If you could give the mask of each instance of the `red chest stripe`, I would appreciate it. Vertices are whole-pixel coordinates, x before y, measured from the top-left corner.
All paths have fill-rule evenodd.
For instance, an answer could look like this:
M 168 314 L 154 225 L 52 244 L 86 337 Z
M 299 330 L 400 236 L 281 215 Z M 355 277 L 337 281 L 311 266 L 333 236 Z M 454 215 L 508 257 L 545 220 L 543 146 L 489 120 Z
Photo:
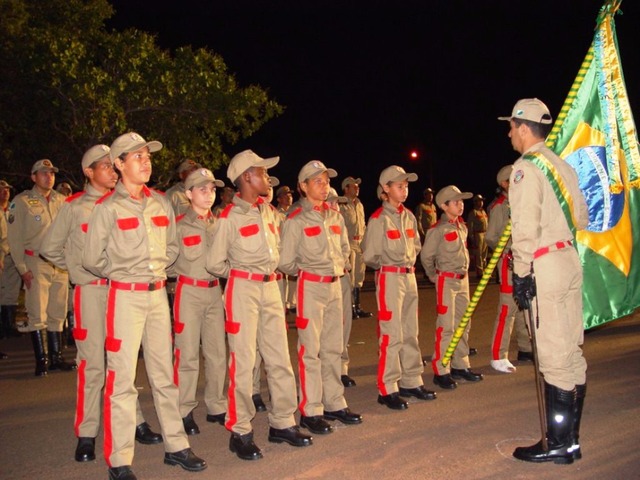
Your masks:
M 169 224 L 169 218 L 166 216 L 154 216 L 156 217 L 151 217 L 152 221 L 156 226 L 161 227 L 167 227 Z
M 259 226 L 256 224 L 253 224 L 242 227 L 239 229 L 241 236 L 246 237 L 254 235 L 258 233 L 259 231 Z
M 386 233 L 388 238 L 391 239 L 399 239 L 401 238 L 401 234 L 399 230 L 388 230 Z
M 138 218 L 134 217 L 129 217 L 131 218 L 123 218 L 117 219 L 117 223 L 118 227 L 122 230 L 131 230 L 136 228 L 139 226 L 139 222 Z
M 319 226 L 315 226 L 311 227 L 304 228 L 305 236 L 316 236 L 320 234 L 321 232 L 321 228 Z
M 202 240 L 200 235 L 194 235 L 192 236 L 188 236 L 183 238 L 183 244 L 186 246 L 194 246 L 200 244 Z

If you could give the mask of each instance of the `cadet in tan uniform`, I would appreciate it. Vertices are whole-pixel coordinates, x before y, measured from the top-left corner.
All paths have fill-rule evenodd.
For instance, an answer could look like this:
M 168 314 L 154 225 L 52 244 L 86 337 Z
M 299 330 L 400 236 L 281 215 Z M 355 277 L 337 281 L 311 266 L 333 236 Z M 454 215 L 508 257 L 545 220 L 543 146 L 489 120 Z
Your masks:
M 251 460 L 262 458 L 261 451 L 254 442 L 251 421 L 256 413 L 252 398 L 252 379 L 257 347 L 264 360 L 272 407 L 268 417 L 270 442 L 285 442 L 298 447 L 312 445 L 312 438 L 300 432 L 294 417 L 296 406 L 295 380 L 289 355 L 283 304 L 277 284 L 275 271 L 279 260 L 279 235 L 273 210 L 266 205 L 262 197 L 268 193 L 269 181 L 267 170 L 278 163 L 279 157 L 263 159 L 250 150 L 245 150 L 232 158 L 227 171 L 228 179 L 239 188 L 239 194 L 234 196 L 230 205 L 222 211 L 215 225 L 212 240 L 215 248 L 209 249 L 206 261 L 207 270 L 217 276 L 228 278 L 224 294 L 226 317 L 225 325 L 229 346 L 229 375 L 228 406 L 225 427 L 232 432 L 229 447 L 240 459 Z
M 276 191 L 277 209 L 280 214 L 283 221 L 292 210 L 293 200 L 293 193 L 289 186 L 282 186 Z M 295 312 L 296 304 L 296 277 L 285 275 L 285 307 L 288 312 Z
M 82 161 L 83 172 L 88 182 L 84 190 L 68 198 L 48 231 L 42 244 L 41 254 L 59 268 L 68 270 L 71 281 L 75 286 L 73 294 L 75 325 L 73 335 L 76 340 L 78 369 L 76 406 L 74 428 L 78 441 L 75 454 L 76 461 L 83 462 L 95 460 L 95 441 L 100 424 L 101 396 L 105 380 L 105 317 L 108 286 L 106 279 L 97 277 L 82 267 L 81 263 L 89 217 L 96 201 L 113 188 L 118 178 L 109 155 L 109 147 L 105 145 L 95 145 L 85 152 Z M 145 421 L 138 402 L 136 408 L 136 441 L 145 444 L 156 444 L 162 441 L 161 435 L 153 432 Z
M 493 332 L 491 350 L 491 365 L 495 370 L 506 373 L 515 372 L 516 368 L 509 360 L 509 346 L 511 334 L 515 327 L 518 350 L 518 361 L 532 360 L 531 345 L 523 313 L 518 310 L 513 298 L 511 240 L 509 240 L 498 262 L 497 267 L 500 283 L 500 292 L 498 310 Z M 497 182 L 500 187 L 500 195 L 488 206 L 488 225 L 485 239 L 489 248 L 495 249 L 505 227 L 510 220 L 510 210 L 508 197 L 509 177 L 514 165 L 507 165 L 499 170 L 497 177 Z
M 436 203 L 444 212 L 439 222 L 428 231 L 423 248 L 420 254 L 423 267 L 430 280 L 436 285 L 437 309 L 435 344 L 432 360 L 432 367 L 434 374 L 434 383 L 444 389 L 453 389 L 457 387 L 456 379 L 464 379 L 470 382 L 476 382 L 483 379 L 483 375 L 470 371 L 468 337 L 470 322 L 453 354 L 450 364 L 445 367 L 441 365 L 441 360 L 463 316 L 469 301 L 469 286 L 468 279 L 469 255 L 466 245 L 468 232 L 462 217 L 464 206 L 463 200 L 471 198 L 472 194 L 468 192 L 461 192 L 457 187 L 450 185 L 440 190 L 436 196 Z
M 221 197 L 221 201 L 217 206 L 212 209 L 213 213 L 216 218 L 219 217 L 222 212 L 227 206 L 231 204 L 235 193 L 233 188 L 229 187 L 224 187 L 222 191 L 220 197 Z
M 399 396 L 411 396 L 423 400 L 432 400 L 436 398 L 435 393 L 424 388 L 422 377 L 423 365 L 418 339 L 418 293 L 414 265 L 421 248 L 417 222 L 412 212 L 404 207 L 403 203 L 408 195 L 409 183 L 418 179 L 416 173 L 407 173 L 400 166 L 392 165 L 381 172 L 379 182 L 388 199 L 369 219 L 363 245 L 365 263 L 376 271 L 376 293 L 378 306 L 379 358 L 377 380 L 378 402 L 392 409 L 401 410 L 408 408 L 408 403 Z
M 335 170 L 326 168 L 322 162 L 314 160 L 304 165 L 298 176 L 298 184 L 306 196 L 300 202 L 300 206 L 289 215 L 282 228 L 282 250 L 279 267 L 286 274 L 298 274 L 298 287 L 296 324 L 298 331 L 299 400 L 300 424 L 314 433 L 325 434 L 332 432 L 334 428 L 325 420 L 338 420 L 345 424 L 358 424 L 362 422 L 362 415 L 350 411 L 344 396 L 344 387 L 340 379 L 343 346 L 342 323 L 342 296 L 339 278 L 344 275 L 350 253 L 349 243 L 342 215 L 329 207 L 326 201 L 329 193 L 330 179 L 338 176 Z
M 59 170 L 47 159 L 36 161 L 31 170 L 31 179 L 35 184 L 33 188 L 16 196 L 10 206 L 8 222 L 8 239 L 12 258 L 25 286 L 25 302 L 28 318 L 28 328 L 31 336 L 36 362 L 35 376 L 45 376 L 48 369 L 52 370 L 57 369 L 67 371 L 77 368 L 74 363 L 67 363 L 62 356 L 62 331 L 67 312 L 68 274 L 40 257 L 40 251 L 43 239 L 64 201 L 64 197 L 53 189 L 55 174 Z M 45 330 L 47 338 L 43 338 Z
M 180 179 L 181 180 L 165 191 L 166 198 L 171 202 L 176 217 L 184 214 L 190 209 L 190 203 L 186 193 L 185 182 L 186 178 L 193 172 L 202 166 L 190 159 L 186 159 L 177 166 L 177 173 Z
M 0 219 L 0 276 L 4 268 L 4 259 L 9 250 L 7 236 L 7 224 L 5 216 L 1 214 Z M 0 325 L 0 339 L 4 338 L 9 336 L 11 328 L 8 322 L 8 316 L 4 315 L 4 312 L 1 312 L 3 321 Z M 0 351 L 0 359 L 7 359 L 8 355 Z
M 586 202 L 579 188 L 576 172 L 564 161 L 545 146 L 544 140 L 552 126 L 552 118 L 546 105 L 538 99 L 522 99 L 517 102 L 510 117 L 499 117 L 510 122 L 509 135 L 513 148 L 523 156 L 515 162 L 510 179 L 509 198 L 511 203 L 514 298 L 520 309 L 532 309 L 535 320 L 538 361 L 545 382 L 548 452 L 544 449 L 541 441 L 533 446 L 516 448 L 513 455 L 520 460 L 535 462 L 571 463 L 582 456 L 579 441 L 580 423 L 586 390 L 586 364 L 581 348 L 584 332 L 582 302 L 582 268 L 576 249 L 572 227 L 578 230 L 588 227 L 589 217 Z M 561 201 L 570 212 L 575 225 L 570 226 L 563 210 Z M 560 199 L 556 194 L 559 190 L 565 195 Z
M 15 267 L 14 261 L 10 251 L 8 240 L 8 226 L 9 204 L 12 186 L 3 180 L 0 180 L 0 215 L 4 230 L 1 238 L 2 244 L 2 264 L 0 270 L 0 328 L 3 334 L 8 337 L 20 335 L 16 332 L 15 321 L 20 289 L 22 282 L 20 275 Z
M 109 279 L 106 318 L 106 333 L 107 369 L 104 402 L 104 453 L 109 469 L 109 479 L 130 480 L 136 478 L 131 469 L 134 452 L 137 392 L 134 383 L 140 345 L 143 345 L 145 365 L 162 431 L 165 451 L 164 463 L 171 465 L 179 465 L 188 471 L 200 471 L 207 467 L 206 462 L 194 455 L 190 448 L 179 411 L 178 388 L 173 381 L 171 327 L 168 301 L 165 287 L 166 277 L 165 269 L 175 261 L 178 251 L 174 212 L 165 196 L 146 187 L 152 172 L 151 153 L 161 149 L 163 145 L 156 141 L 147 142 L 137 133 L 131 132 L 120 136 L 111 145 L 110 157 L 121 174 L 121 179 L 110 193 L 101 198 L 91 213 L 82 261 L 83 267 L 98 277 Z
M 351 251 L 349 259 L 350 269 L 349 273 L 353 287 L 352 304 L 352 314 L 353 318 L 369 318 L 373 316 L 373 313 L 362 310 L 360 303 L 360 290 L 364 282 L 366 267 L 362 257 L 362 251 L 361 244 L 364 234 L 366 226 L 366 222 L 364 210 L 362 203 L 358 198 L 361 181 L 361 178 L 346 177 L 342 183 L 342 189 L 347 202 L 340 202 L 340 212 L 342 213 L 347 231 L 348 238 Z
M 197 407 L 196 395 L 200 366 L 200 348 L 204 361 L 206 420 L 223 425 L 226 411 L 226 398 L 224 394 L 226 355 L 226 343 L 224 327 L 224 310 L 219 280 L 204 269 L 207 251 L 216 246 L 212 244 L 212 234 L 214 219 L 211 208 L 215 200 L 216 187 L 224 187 L 224 182 L 215 179 L 210 169 L 197 168 L 184 180 L 185 196 L 191 205 L 187 212 L 177 218 L 177 233 L 179 245 L 179 253 L 176 261 L 169 271 L 178 277 L 174 307 L 174 370 L 179 391 L 180 411 L 186 433 L 192 435 L 200 433 L 199 427 L 193 418 L 193 410 Z
M 485 238 L 488 222 L 488 217 L 486 212 L 483 207 L 484 201 L 484 197 L 479 194 L 473 195 L 473 208 L 467 217 L 467 223 L 468 233 L 473 253 L 473 257 L 475 264 L 475 272 L 477 277 L 481 277 L 485 268 L 488 250 Z
M 427 232 L 438 220 L 436 207 L 433 202 L 434 193 L 432 189 L 428 187 L 423 191 L 423 201 L 418 204 L 415 209 L 415 216 L 417 221 L 419 234 L 422 241 L 423 242 Z

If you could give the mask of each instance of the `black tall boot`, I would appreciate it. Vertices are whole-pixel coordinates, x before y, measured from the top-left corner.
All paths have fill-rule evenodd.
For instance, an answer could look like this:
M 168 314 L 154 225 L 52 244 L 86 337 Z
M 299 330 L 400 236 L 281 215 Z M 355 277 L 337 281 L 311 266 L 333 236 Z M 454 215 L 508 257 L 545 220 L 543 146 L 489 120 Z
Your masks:
M 61 350 L 62 346 L 62 332 L 55 332 L 47 331 L 48 344 L 49 350 L 50 370 L 70 371 L 77 368 L 76 362 L 68 363 L 63 358 Z
M 360 306 L 360 288 L 356 287 L 353 290 L 353 318 L 369 318 L 373 316 L 373 313 L 362 310 Z
M 571 464 L 575 460 L 572 452 L 574 420 L 576 401 L 576 388 L 567 391 L 545 383 L 547 434 L 548 451 L 543 450 L 542 441 L 528 447 L 517 447 L 512 455 L 518 459 L 531 462 L 545 462 L 552 461 L 557 464 Z
M 586 383 L 582 385 L 576 385 L 576 399 L 574 413 L 572 435 L 572 445 L 571 450 L 574 459 L 581 459 L 582 457 L 579 439 L 579 434 L 581 419 L 586 393 Z
M 20 333 L 16 330 L 15 323 L 16 313 L 17 309 L 17 305 L 0 305 L 1 313 L 1 320 L 5 333 L 7 337 L 21 337 Z
M 43 376 L 47 375 L 48 371 L 47 348 L 45 337 L 44 330 L 40 330 L 31 332 L 31 336 L 35 358 L 36 363 L 35 376 Z
M 67 311 L 67 324 L 65 332 L 65 343 L 67 347 L 71 347 L 75 346 L 75 340 L 73 334 L 74 329 L 75 325 L 74 310 Z

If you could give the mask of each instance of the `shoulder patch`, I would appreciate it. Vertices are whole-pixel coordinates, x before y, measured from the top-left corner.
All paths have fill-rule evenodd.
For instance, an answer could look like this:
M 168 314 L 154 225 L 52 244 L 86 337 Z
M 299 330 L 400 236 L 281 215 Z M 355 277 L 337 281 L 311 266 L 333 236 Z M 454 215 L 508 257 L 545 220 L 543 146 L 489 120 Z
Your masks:
M 287 219 L 289 219 L 293 218 L 302 212 L 302 207 L 299 207 L 287 215 Z
M 181 214 L 177 216 L 176 217 L 175 219 L 176 223 L 177 223 L 181 221 L 185 216 L 187 214 Z
M 519 183 L 524 177 L 524 172 L 522 169 L 518 169 L 513 175 L 514 181 L 515 184 Z
M 105 200 L 113 194 L 115 190 L 111 190 L 113 191 L 108 192 L 95 202 L 96 205 L 99 204 L 103 203 Z
M 231 203 L 225 207 L 221 213 L 220 212 L 219 218 L 227 218 L 229 214 L 229 213 L 234 206 L 234 205 L 235 204 Z
M 75 200 L 83 196 L 86 192 L 84 190 L 75 193 L 70 196 L 65 198 L 65 202 L 68 203 L 70 203 Z
M 381 205 L 371 216 L 371 218 L 375 218 L 375 219 L 379 218 L 383 211 L 383 207 Z

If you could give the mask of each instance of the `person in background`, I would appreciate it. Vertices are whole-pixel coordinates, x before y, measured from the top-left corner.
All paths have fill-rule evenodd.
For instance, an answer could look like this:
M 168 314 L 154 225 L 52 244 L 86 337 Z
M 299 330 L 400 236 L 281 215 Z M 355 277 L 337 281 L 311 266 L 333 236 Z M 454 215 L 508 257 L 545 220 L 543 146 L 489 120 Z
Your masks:
M 469 213 L 467 217 L 467 224 L 472 252 L 472 257 L 474 262 L 476 275 L 479 279 L 483 274 L 487 259 L 488 250 L 485 237 L 488 221 L 488 217 L 486 212 L 483 207 L 484 201 L 484 197 L 479 194 L 473 195 L 473 208 Z
M 213 213 L 216 218 L 220 216 L 220 215 L 227 207 L 227 206 L 231 204 L 235 193 L 234 189 L 230 187 L 224 187 L 221 193 L 220 198 L 221 196 L 221 201 L 218 205 L 213 208 Z
M 190 174 L 201 167 L 198 163 L 191 159 L 186 159 L 178 165 L 176 170 L 179 180 L 178 182 L 165 191 L 165 195 L 172 205 L 176 218 L 181 215 L 185 214 L 190 209 L 190 203 L 186 194 L 185 181 Z
M 423 193 L 423 200 L 415 207 L 415 216 L 417 221 L 419 234 L 421 239 L 421 243 L 423 243 L 427 231 L 438 221 L 437 210 L 433 202 L 434 195 L 433 190 L 428 186 Z
M 12 186 L 4 180 L 0 180 L 0 211 L 2 230 L 0 234 L 0 241 L 2 245 L 0 252 L 2 259 L 0 266 L 0 338 L 5 337 L 17 337 L 21 335 L 16 331 L 16 326 L 15 322 L 20 290 L 22 284 L 22 280 L 18 271 L 15 266 L 8 242 L 8 228 L 9 202 L 11 195 Z

